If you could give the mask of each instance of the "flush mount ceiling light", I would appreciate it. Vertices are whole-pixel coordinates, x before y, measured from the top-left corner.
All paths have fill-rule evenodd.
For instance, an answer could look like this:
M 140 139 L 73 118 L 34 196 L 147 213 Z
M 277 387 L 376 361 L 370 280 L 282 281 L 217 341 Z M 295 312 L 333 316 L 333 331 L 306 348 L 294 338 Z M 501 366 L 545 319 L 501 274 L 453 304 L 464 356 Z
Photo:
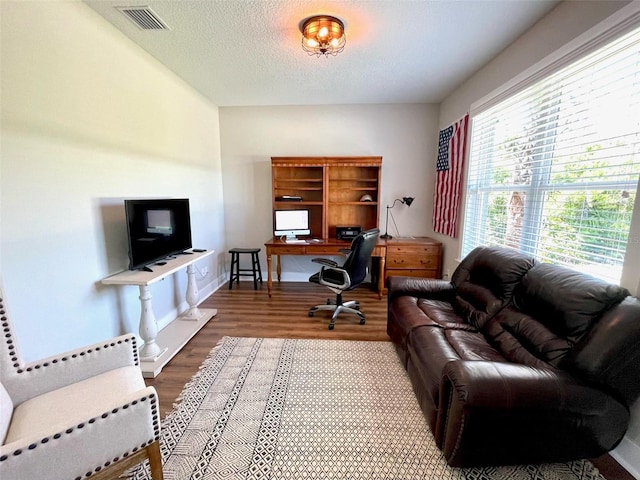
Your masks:
M 320 15 L 318 16 L 313 16 L 303 21 L 300 28 L 302 32 L 302 47 L 310 55 L 314 55 L 318 57 L 332 55 L 334 56 L 343 51 L 346 41 L 345 29 L 344 24 L 341 20 L 332 16 Z

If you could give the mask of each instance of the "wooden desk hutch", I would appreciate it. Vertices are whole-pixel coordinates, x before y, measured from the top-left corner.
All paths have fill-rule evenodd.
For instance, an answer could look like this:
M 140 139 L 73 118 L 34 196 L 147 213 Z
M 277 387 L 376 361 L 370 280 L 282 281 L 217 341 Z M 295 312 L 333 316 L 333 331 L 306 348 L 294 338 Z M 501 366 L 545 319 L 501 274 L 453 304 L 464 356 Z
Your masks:
M 308 208 L 310 217 L 311 236 L 317 238 L 336 238 L 336 226 L 359 226 L 364 230 L 378 227 L 382 157 L 272 157 L 272 195 L 273 209 L 289 209 Z M 281 201 L 277 199 L 285 195 L 302 197 L 301 201 Z M 366 194 L 370 195 L 373 201 L 359 201 Z
M 277 277 L 280 281 L 280 255 L 336 255 L 341 249 L 349 247 L 350 241 L 336 240 L 336 226 L 359 226 L 363 230 L 377 228 L 380 214 L 380 201 L 382 157 L 272 157 L 272 210 L 298 209 L 304 208 L 309 210 L 311 237 L 318 241 L 299 244 L 288 244 L 278 238 L 272 238 L 265 243 L 267 258 L 267 281 L 269 297 L 272 289 L 271 264 L 271 255 L 277 255 Z M 379 240 L 373 253 L 379 260 L 379 269 L 377 287 L 380 298 L 383 292 L 384 282 L 389 275 L 406 275 L 439 278 L 441 274 L 441 243 L 426 236 L 413 239 Z M 283 201 L 282 196 L 300 197 L 299 201 Z M 369 195 L 371 200 L 361 200 L 364 195 Z

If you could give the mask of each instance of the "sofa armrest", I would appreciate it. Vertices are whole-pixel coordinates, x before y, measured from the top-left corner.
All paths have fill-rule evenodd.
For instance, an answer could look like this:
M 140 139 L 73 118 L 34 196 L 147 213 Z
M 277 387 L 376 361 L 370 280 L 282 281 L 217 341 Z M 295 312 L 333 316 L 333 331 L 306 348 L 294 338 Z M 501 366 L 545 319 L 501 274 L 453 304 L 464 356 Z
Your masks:
M 427 298 L 450 301 L 454 298 L 455 293 L 455 289 L 451 282 L 444 280 L 413 277 L 396 276 L 392 276 L 387 279 L 388 290 L 388 301 L 390 302 L 394 299 L 400 296 L 410 296 Z
M 139 361 L 137 343 L 135 335 L 129 334 L 112 338 L 105 341 L 79 348 L 34 362 L 26 363 L 17 362 L 13 364 L 13 368 L 3 376 L 3 384 L 11 396 L 14 405 L 20 404 L 26 400 L 42 394 L 83 380 L 117 368 L 128 366 L 139 366 Z
M 444 366 L 440 394 L 450 392 L 455 395 L 460 402 L 473 408 L 512 409 L 526 409 L 543 405 L 550 409 L 563 409 L 567 407 L 569 391 L 579 387 L 589 389 L 590 387 L 579 385 L 576 380 L 561 372 L 549 369 L 544 369 L 517 364 L 486 361 L 451 361 Z
M 628 409 L 605 391 L 579 380 L 564 372 L 501 362 L 453 360 L 444 366 L 439 393 L 439 412 L 435 431 L 436 440 L 450 465 L 456 466 L 496 462 L 489 457 L 502 452 L 508 463 L 536 460 L 529 456 L 540 445 L 544 445 L 545 458 L 555 458 L 559 461 L 570 458 L 575 452 L 592 452 L 595 457 L 614 447 L 624 434 L 629 420 Z

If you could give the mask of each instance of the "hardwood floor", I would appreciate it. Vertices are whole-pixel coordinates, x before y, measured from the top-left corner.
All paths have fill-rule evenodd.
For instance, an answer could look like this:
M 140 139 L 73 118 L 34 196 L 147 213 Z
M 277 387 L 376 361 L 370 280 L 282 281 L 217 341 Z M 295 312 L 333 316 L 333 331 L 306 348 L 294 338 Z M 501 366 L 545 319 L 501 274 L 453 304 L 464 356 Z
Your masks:
M 304 282 L 274 282 L 272 297 L 268 298 L 266 284 L 254 291 L 252 282 L 241 282 L 230 290 L 226 284 L 204 301 L 201 308 L 218 308 L 218 313 L 171 361 L 156 379 L 147 379 L 147 384 L 155 387 L 158 391 L 162 418 L 168 413 L 185 385 L 197 372 L 199 367 L 211 350 L 223 336 L 253 337 L 332 339 L 351 340 L 388 341 L 386 326 L 387 297 L 378 300 L 377 293 L 365 286 L 361 286 L 345 294 L 345 300 L 359 299 L 362 311 L 367 315 L 367 323 L 362 326 L 354 315 L 341 315 L 333 331 L 328 330 L 329 316 L 328 312 L 319 312 L 313 317 L 308 317 L 308 309 L 312 306 L 323 303 L 332 295 L 326 287 Z M 635 480 L 611 456 L 605 455 L 593 461 L 607 480 Z

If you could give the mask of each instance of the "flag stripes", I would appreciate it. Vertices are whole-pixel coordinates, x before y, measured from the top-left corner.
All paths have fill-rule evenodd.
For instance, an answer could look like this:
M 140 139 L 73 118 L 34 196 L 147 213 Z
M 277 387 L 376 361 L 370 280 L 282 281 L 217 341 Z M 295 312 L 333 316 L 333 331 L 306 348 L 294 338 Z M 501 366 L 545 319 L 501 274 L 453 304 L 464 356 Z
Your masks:
M 440 143 L 438 148 L 439 152 L 437 163 L 434 197 L 433 224 L 434 231 L 456 238 L 458 234 L 458 222 L 462 185 L 462 176 L 466 151 L 466 143 L 469 115 L 467 114 L 452 126 L 441 131 L 439 137 Z

